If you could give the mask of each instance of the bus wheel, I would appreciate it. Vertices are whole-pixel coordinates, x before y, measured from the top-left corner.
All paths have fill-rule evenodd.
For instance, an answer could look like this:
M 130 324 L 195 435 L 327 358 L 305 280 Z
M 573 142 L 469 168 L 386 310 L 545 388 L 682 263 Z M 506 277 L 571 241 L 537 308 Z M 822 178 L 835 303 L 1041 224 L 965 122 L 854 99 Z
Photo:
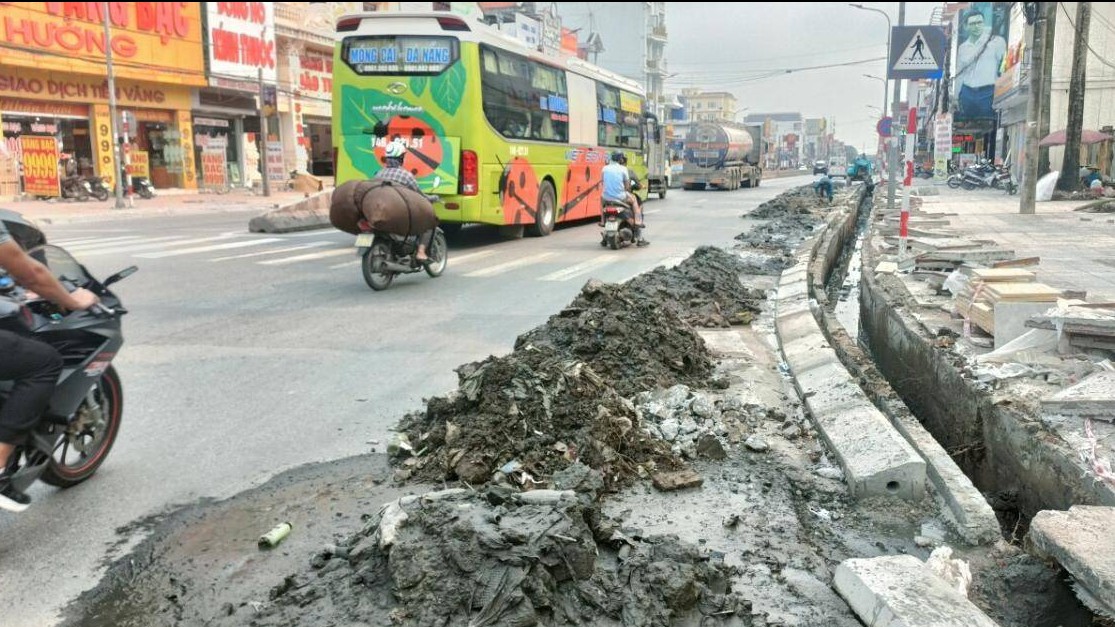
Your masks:
M 439 226 L 447 238 L 452 238 L 458 235 L 463 227 L 463 223 L 450 222 L 448 223 L 440 223 Z
M 528 233 L 532 236 L 536 236 L 540 237 L 549 235 L 553 230 L 555 222 L 556 193 L 552 184 L 545 180 L 540 186 L 539 195 L 536 212 L 536 219 L 534 224 L 528 226 Z

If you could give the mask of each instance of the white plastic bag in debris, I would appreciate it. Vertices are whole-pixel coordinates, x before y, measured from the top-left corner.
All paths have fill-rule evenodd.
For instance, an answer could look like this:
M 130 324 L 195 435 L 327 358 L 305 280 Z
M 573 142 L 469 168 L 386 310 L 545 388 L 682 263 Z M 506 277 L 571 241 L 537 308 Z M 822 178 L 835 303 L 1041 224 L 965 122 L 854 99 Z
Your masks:
M 1052 330 L 1032 329 L 991 352 L 976 357 L 977 363 L 1030 363 L 1055 363 L 1059 361 L 1054 353 L 1058 344 L 1058 333 Z
M 1036 185 L 1036 201 L 1051 201 L 1053 192 L 1059 175 L 1059 171 L 1052 171 L 1039 179 Z
M 958 270 L 954 270 L 946 279 L 941 286 L 955 296 L 968 288 L 969 281 L 967 277 Z

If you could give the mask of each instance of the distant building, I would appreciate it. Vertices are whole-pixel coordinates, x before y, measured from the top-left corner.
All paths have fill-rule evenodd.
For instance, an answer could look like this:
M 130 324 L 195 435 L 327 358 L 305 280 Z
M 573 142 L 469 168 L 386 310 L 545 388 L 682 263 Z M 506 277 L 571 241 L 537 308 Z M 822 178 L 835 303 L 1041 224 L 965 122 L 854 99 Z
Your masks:
M 763 129 L 763 137 L 766 144 L 766 169 L 785 169 L 796 168 L 804 162 L 803 157 L 804 121 L 802 115 L 796 112 L 762 113 L 748 114 L 743 123 L 750 125 L 761 125 Z

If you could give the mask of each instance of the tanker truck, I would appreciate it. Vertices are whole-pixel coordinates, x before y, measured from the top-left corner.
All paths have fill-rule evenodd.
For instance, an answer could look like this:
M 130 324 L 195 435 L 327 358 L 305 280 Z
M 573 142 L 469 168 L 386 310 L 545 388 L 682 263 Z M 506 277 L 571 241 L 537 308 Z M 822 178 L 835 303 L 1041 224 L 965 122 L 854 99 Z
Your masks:
M 690 130 L 685 140 L 681 182 L 685 190 L 701 190 L 711 187 L 726 190 L 734 190 L 740 187 L 757 187 L 761 181 L 761 126 L 742 127 L 723 122 L 698 122 Z

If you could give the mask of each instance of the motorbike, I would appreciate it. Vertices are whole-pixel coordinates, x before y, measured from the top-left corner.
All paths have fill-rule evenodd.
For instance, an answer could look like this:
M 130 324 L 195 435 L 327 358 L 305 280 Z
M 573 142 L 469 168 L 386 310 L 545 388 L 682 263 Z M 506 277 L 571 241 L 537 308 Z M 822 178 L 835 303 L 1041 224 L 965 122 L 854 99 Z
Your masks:
M 613 201 L 605 201 L 602 209 L 603 227 L 601 246 L 616 250 L 636 242 L 636 226 L 632 208 L 625 203 Z
M 437 278 L 445 271 L 448 259 L 448 249 L 446 237 L 441 228 L 437 227 L 427 252 L 430 262 L 423 264 L 416 259 L 418 236 L 405 236 L 371 231 L 366 221 L 361 220 L 360 227 L 363 232 L 357 235 L 356 242 L 357 253 L 361 258 L 361 266 L 365 281 L 370 288 L 376 291 L 386 290 L 397 275 L 416 273 L 424 270 L 431 278 Z
M 93 191 L 89 182 L 76 174 L 62 177 L 60 181 L 60 190 L 62 199 L 73 199 L 84 202 L 88 200 L 93 195 Z
M 152 199 L 155 195 L 153 185 L 148 178 L 139 176 L 132 176 L 132 188 L 136 194 L 145 199 Z
M 46 411 L 25 442 L 10 457 L 6 468 L 16 489 L 26 491 L 37 479 L 58 487 L 72 487 L 90 478 L 104 462 L 120 430 L 124 398 L 120 377 L 111 363 L 123 344 L 121 318 L 128 312 L 109 287 L 134 273 L 138 268 L 132 266 L 101 281 L 94 278 L 78 261 L 62 248 L 47 244 L 39 233 L 40 244 L 28 250 L 29 254 L 48 267 L 58 280 L 70 290 L 83 287 L 100 296 L 101 304 L 89 310 L 66 312 L 49 302 L 29 294 L 6 275 L 0 277 L 0 328 L 28 335 L 55 347 L 63 357 L 63 369 Z M 26 230 L 38 230 L 15 214 L 6 213 L 5 223 L 10 220 Z M 0 382 L 0 405 L 9 397 L 12 382 Z
M 105 184 L 104 178 L 99 176 L 89 176 L 84 179 L 84 182 L 88 184 L 90 194 L 98 200 L 102 201 L 106 200 L 110 197 L 111 193 Z

